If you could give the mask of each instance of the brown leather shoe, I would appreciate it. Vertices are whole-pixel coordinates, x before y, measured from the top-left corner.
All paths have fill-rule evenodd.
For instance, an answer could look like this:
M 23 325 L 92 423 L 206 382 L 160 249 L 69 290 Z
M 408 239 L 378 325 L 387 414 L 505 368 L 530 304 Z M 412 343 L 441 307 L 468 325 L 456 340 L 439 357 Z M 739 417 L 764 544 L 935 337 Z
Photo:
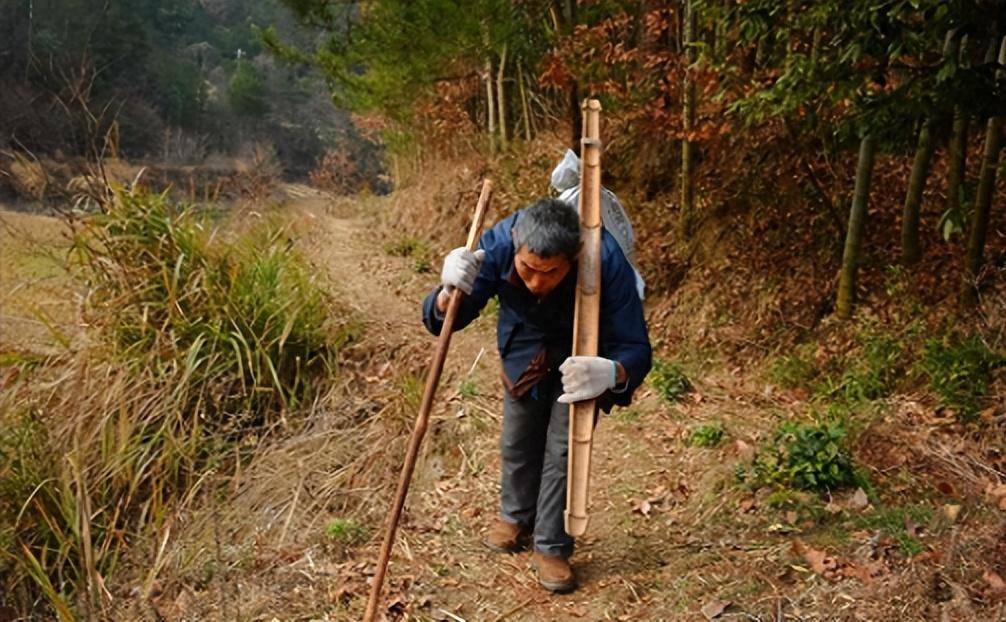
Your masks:
M 497 552 L 518 552 L 526 547 L 530 538 L 530 530 L 520 525 L 507 522 L 498 516 L 488 532 L 483 542 L 490 549 Z
M 532 556 L 532 564 L 537 571 L 539 584 L 547 590 L 558 593 L 566 593 L 572 591 L 576 588 L 576 580 L 567 558 L 562 556 L 550 555 L 535 551 Z

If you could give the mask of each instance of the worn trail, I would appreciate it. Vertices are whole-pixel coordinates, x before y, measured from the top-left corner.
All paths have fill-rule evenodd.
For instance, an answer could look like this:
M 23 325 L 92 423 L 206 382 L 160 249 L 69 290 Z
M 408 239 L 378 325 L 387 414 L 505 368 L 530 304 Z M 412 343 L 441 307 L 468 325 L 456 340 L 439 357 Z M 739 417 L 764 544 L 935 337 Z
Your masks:
M 387 595 L 393 610 L 406 610 L 422 619 L 510 620 L 605 619 L 689 619 L 703 605 L 688 588 L 709 589 L 702 566 L 721 567 L 726 558 L 764 555 L 775 547 L 767 544 L 745 550 L 729 538 L 723 541 L 697 536 L 684 522 L 685 515 L 700 509 L 707 517 L 723 507 L 716 495 L 697 500 L 702 480 L 723 470 L 705 463 L 710 457 L 681 446 L 679 416 L 659 406 L 644 388 L 638 407 L 603 418 L 597 429 L 591 491 L 592 523 L 586 536 L 579 541 L 574 563 L 582 588 L 572 594 L 558 597 L 539 590 L 530 566 L 529 554 L 503 555 L 491 553 L 481 545 L 482 531 L 497 510 L 500 386 L 492 317 L 485 317 L 454 336 L 421 469 L 413 485 L 389 571 Z M 415 272 L 412 259 L 389 256 L 364 220 L 349 209 L 307 205 L 303 216 L 313 222 L 308 240 L 313 261 L 328 271 L 340 296 L 367 318 L 368 332 L 376 331 L 395 348 L 403 342 L 427 345 L 424 356 L 430 356 L 434 341 L 421 326 L 419 302 L 438 277 L 434 272 Z M 723 587 L 754 591 L 755 578 L 743 575 L 719 577 Z M 699 421 L 729 396 L 714 392 L 700 405 L 710 411 L 692 415 Z M 376 559 L 378 537 L 354 553 L 361 559 Z M 388 473 L 389 487 L 396 475 Z

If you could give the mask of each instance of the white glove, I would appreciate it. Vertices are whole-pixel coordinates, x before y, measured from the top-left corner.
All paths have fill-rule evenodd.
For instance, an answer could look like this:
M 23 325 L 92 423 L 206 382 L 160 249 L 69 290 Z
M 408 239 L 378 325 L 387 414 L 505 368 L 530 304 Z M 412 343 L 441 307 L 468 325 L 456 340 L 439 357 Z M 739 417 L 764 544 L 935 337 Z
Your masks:
M 485 250 L 481 249 L 471 252 L 464 247 L 454 248 L 445 258 L 441 275 L 442 283 L 447 290 L 456 287 L 466 294 L 471 294 L 473 286 L 485 256 Z
M 556 401 L 564 403 L 572 403 L 594 398 L 616 385 L 617 366 L 614 361 L 600 357 L 582 356 L 572 356 L 567 358 L 559 368 L 562 373 L 562 380 L 564 392 Z

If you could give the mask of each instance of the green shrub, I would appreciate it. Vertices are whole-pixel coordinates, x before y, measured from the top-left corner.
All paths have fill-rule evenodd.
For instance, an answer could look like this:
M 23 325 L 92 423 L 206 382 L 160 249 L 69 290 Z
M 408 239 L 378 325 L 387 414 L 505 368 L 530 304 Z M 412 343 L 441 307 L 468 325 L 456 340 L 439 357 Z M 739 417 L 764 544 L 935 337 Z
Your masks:
M 807 490 L 822 491 L 834 490 L 857 483 L 858 477 L 846 447 L 846 430 L 843 424 L 836 422 L 817 425 L 794 422 L 784 422 L 777 430 L 772 441 L 759 449 L 750 465 L 739 467 L 737 474 L 743 482 L 753 487 L 775 485 Z
M 677 401 L 690 390 L 692 385 L 679 364 L 658 359 L 654 361 L 653 369 L 649 377 L 652 385 L 657 392 L 665 401 L 672 403 Z
M 723 426 L 721 422 L 716 422 L 712 424 L 701 425 L 692 430 L 689 436 L 689 444 L 693 446 L 702 447 L 714 447 L 720 443 L 724 434 Z
M 973 418 L 981 408 L 983 400 L 988 396 L 990 376 L 993 370 L 1006 362 L 1006 358 L 990 349 L 977 334 L 947 343 L 939 339 L 930 339 L 925 343 L 919 369 L 928 379 L 931 389 L 940 399 L 943 406 L 954 409 L 963 420 Z
M 354 544 L 363 540 L 366 534 L 365 528 L 355 520 L 339 518 L 331 521 L 327 524 L 325 531 L 327 536 L 338 541 L 344 545 L 349 545 Z

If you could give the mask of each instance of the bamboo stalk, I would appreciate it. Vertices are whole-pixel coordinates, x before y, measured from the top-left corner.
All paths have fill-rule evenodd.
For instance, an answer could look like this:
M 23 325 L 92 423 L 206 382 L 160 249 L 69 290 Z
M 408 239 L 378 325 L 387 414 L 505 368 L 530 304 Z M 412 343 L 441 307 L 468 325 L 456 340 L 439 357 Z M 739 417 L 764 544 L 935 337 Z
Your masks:
M 965 309 L 975 307 L 978 303 L 978 278 L 981 270 L 999 162 L 1003 141 L 1002 133 L 1004 125 L 1004 117 L 997 115 L 988 120 L 982 163 L 969 232 L 969 236 L 960 302 Z M 1006 65 L 1006 37 L 1003 37 L 999 48 L 998 65 Z M 999 69 L 995 75 L 998 82 L 1006 81 L 1006 71 Z
M 530 121 L 530 113 L 525 88 L 524 73 L 523 75 L 522 65 L 518 62 L 518 72 L 517 81 L 521 100 L 524 134 L 525 141 L 530 141 L 532 136 Z
M 578 260 L 578 279 L 574 315 L 573 356 L 596 356 L 598 351 L 601 277 L 601 228 L 600 205 L 601 175 L 600 102 L 590 98 L 583 103 L 583 135 L 581 146 L 583 167 L 579 199 L 582 247 Z M 567 500 L 565 514 L 565 529 L 568 534 L 575 537 L 585 533 L 589 518 L 587 513 L 590 461 L 597 400 L 592 399 L 570 404 L 567 470 Z
M 865 225 L 875 153 L 875 138 L 868 134 L 861 139 L 854 193 L 848 224 L 848 230 L 845 242 L 836 305 L 836 315 L 843 319 L 851 318 L 855 298 L 856 278 L 862 252 L 862 239 Z
M 500 135 L 500 143 L 503 148 L 506 148 L 508 140 L 507 119 L 505 92 L 505 71 L 508 47 L 504 42 L 500 55 L 497 79 L 497 93 L 498 115 Z
M 395 540 L 395 536 L 422 441 L 426 431 L 430 414 L 451 339 L 455 319 L 464 294 L 456 288 L 450 297 L 434 355 L 427 377 L 423 396 L 411 436 L 394 499 L 389 512 L 384 536 L 364 618 L 364 622 L 372 622 L 375 618 L 390 555 Z M 476 249 L 481 234 L 482 226 L 492 196 L 492 182 L 486 178 L 483 183 L 465 246 L 472 252 Z

